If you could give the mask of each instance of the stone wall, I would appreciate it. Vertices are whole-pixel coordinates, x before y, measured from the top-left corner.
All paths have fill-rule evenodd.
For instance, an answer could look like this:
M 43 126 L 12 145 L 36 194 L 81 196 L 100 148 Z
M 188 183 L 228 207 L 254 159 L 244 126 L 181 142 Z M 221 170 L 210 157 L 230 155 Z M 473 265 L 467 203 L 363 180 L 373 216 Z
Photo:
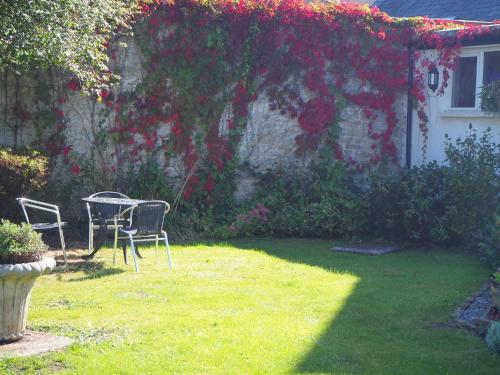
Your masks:
M 255 101 L 250 103 L 247 127 L 242 137 L 238 152 L 239 160 L 244 167 L 237 174 L 237 186 L 236 197 L 241 201 L 251 192 L 256 180 L 246 171 L 263 172 L 270 169 L 304 169 L 315 156 L 299 157 L 296 153 L 295 137 L 302 133 L 297 120 L 269 109 L 269 104 L 265 93 L 261 93 Z M 102 104 L 96 103 L 89 98 L 75 93 L 63 104 L 67 127 L 65 131 L 66 143 L 72 145 L 72 150 L 79 154 L 105 160 L 113 160 L 115 150 L 110 146 L 96 153 L 95 139 L 100 129 L 112 123 L 111 119 L 100 119 L 97 115 Z M 372 140 L 368 134 L 367 123 L 361 108 L 354 105 L 348 105 L 342 112 L 340 124 L 341 131 L 339 141 L 347 159 L 353 159 L 362 163 L 368 161 L 372 155 Z M 131 39 L 126 49 L 120 51 L 112 69 L 121 74 L 120 91 L 124 92 L 133 90 L 143 77 L 141 58 L 137 45 Z M 397 101 L 396 110 L 398 125 L 393 138 L 397 148 L 397 158 L 400 165 L 404 165 L 405 149 L 406 95 L 401 95 Z M 13 118 L 9 114 L 14 101 L 12 96 L 0 94 L 0 113 L 5 115 L 0 117 L 0 145 L 13 146 L 13 135 L 7 124 Z M 24 77 L 22 81 L 27 85 L 22 91 L 21 100 L 27 107 L 33 107 L 35 97 L 33 80 Z M 32 118 L 23 126 L 22 135 L 18 140 L 21 144 L 29 145 L 36 140 Z M 2 80 L 0 87 L 3 93 L 7 84 L 9 93 L 14 83 L 12 76 L 9 81 Z M 375 131 L 383 129 L 386 121 L 382 115 L 378 120 L 374 125 Z M 221 118 L 221 130 L 230 114 L 228 107 Z M 175 176 L 175 166 L 170 164 L 169 176 Z M 353 79 L 352 90 L 360 89 L 360 85 L 356 84 Z M 167 135 L 170 128 L 166 126 L 164 131 Z

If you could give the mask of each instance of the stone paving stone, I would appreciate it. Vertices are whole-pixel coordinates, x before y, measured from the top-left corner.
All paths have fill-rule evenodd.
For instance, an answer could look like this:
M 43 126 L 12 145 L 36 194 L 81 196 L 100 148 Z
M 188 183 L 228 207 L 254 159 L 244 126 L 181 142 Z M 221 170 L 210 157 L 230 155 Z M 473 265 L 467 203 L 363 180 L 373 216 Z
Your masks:
M 335 246 L 330 250 L 340 252 L 355 253 L 371 255 L 382 255 L 388 253 L 393 252 L 398 250 L 398 248 L 391 246 L 376 246 L 356 245 L 351 246 Z
M 66 337 L 56 336 L 46 333 L 31 331 L 27 331 L 23 339 L 16 342 L 0 345 L 0 358 L 16 357 L 21 356 L 32 356 L 63 349 L 73 343 L 72 339 Z

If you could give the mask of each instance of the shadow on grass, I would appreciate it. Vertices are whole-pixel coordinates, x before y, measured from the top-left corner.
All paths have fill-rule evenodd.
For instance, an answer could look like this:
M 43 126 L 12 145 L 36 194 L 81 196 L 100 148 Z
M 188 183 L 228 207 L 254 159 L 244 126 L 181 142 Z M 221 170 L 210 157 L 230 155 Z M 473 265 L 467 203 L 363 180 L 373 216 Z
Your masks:
M 63 274 L 69 274 L 83 272 L 83 276 L 71 278 L 66 281 L 75 282 L 105 277 L 123 273 L 125 271 L 120 268 L 107 268 L 103 261 L 95 261 L 88 259 L 82 259 L 81 256 L 70 254 L 68 256 L 68 263 L 64 265 L 63 259 L 57 259 L 58 263 L 57 267 L 53 271 L 54 274 L 62 275 Z
M 442 340 L 457 330 L 446 325 L 438 330 L 430 326 L 433 321 L 447 321 L 457 302 L 466 297 L 449 286 L 459 283 L 474 288 L 477 276 L 464 276 L 471 268 L 470 260 L 465 259 L 454 262 L 451 255 L 443 254 L 439 255 L 411 253 L 396 253 L 379 256 L 336 253 L 330 250 L 334 243 L 300 240 L 260 241 L 252 240 L 238 240 L 229 243 L 236 248 L 261 251 L 289 262 L 322 268 L 329 272 L 359 276 L 359 281 L 348 297 L 341 311 L 326 324 L 324 330 L 298 362 L 293 372 L 334 374 L 349 373 L 431 373 L 439 368 L 443 369 L 443 354 L 454 353 L 449 356 L 447 365 L 453 368 L 458 359 L 470 360 L 470 365 L 474 366 L 474 359 L 467 355 L 462 357 L 455 353 L 461 350 L 465 355 L 470 348 L 458 340 Z M 434 343 L 429 340 L 434 340 L 442 346 L 434 350 L 429 347 Z M 458 272 L 456 278 L 447 276 Z

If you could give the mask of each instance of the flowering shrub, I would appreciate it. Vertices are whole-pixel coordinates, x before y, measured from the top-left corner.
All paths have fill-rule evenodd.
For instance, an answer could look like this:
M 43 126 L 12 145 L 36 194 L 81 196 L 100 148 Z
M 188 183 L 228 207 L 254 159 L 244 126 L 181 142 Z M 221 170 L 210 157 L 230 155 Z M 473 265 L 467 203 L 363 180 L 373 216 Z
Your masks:
M 365 224 L 364 213 L 364 202 L 360 191 L 353 183 L 352 176 L 343 164 L 332 162 L 313 165 L 310 171 L 305 172 L 287 173 L 282 171 L 270 172 L 261 177 L 259 187 L 255 193 L 254 202 L 260 202 L 268 211 L 265 216 L 266 220 L 257 220 L 258 225 L 252 225 L 252 234 L 287 236 L 316 237 L 348 237 L 360 235 Z M 248 216 L 243 216 L 246 231 L 249 224 L 256 224 L 252 219 L 248 224 Z M 234 222 L 232 230 L 240 228 Z M 255 208 L 249 212 L 257 213 Z M 235 233 L 240 234 L 240 230 Z
M 235 221 L 228 227 L 228 231 L 233 235 L 249 235 L 257 233 L 262 233 L 268 221 L 268 215 L 270 211 L 263 204 L 259 203 L 249 211 L 246 213 L 237 215 Z

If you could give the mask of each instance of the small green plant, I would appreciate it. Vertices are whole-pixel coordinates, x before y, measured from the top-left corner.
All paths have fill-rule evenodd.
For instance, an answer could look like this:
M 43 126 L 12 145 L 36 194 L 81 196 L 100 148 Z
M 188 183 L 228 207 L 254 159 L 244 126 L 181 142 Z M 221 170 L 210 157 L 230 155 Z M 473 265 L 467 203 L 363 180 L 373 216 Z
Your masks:
M 13 264 L 31 262 L 40 260 L 45 252 L 47 251 L 47 246 L 42 240 L 41 235 L 33 230 L 29 224 L 24 223 L 20 225 L 14 224 L 7 220 L 2 220 L 0 224 L 0 264 Z
M 483 86 L 480 94 L 481 102 L 481 107 L 482 111 L 488 112 L 494 114 L 500 115 L 500 80 L 497 80 Z
M 500 282 L 500 270 L 499 272 L 495 272 L 492 277 L 494 280 Z
M 489 327 L 485 338 L 486 342 L 487 345 L 490 350 L 498 354 L 500 354 L 500 323 L 496 322 L 492 322 Z

